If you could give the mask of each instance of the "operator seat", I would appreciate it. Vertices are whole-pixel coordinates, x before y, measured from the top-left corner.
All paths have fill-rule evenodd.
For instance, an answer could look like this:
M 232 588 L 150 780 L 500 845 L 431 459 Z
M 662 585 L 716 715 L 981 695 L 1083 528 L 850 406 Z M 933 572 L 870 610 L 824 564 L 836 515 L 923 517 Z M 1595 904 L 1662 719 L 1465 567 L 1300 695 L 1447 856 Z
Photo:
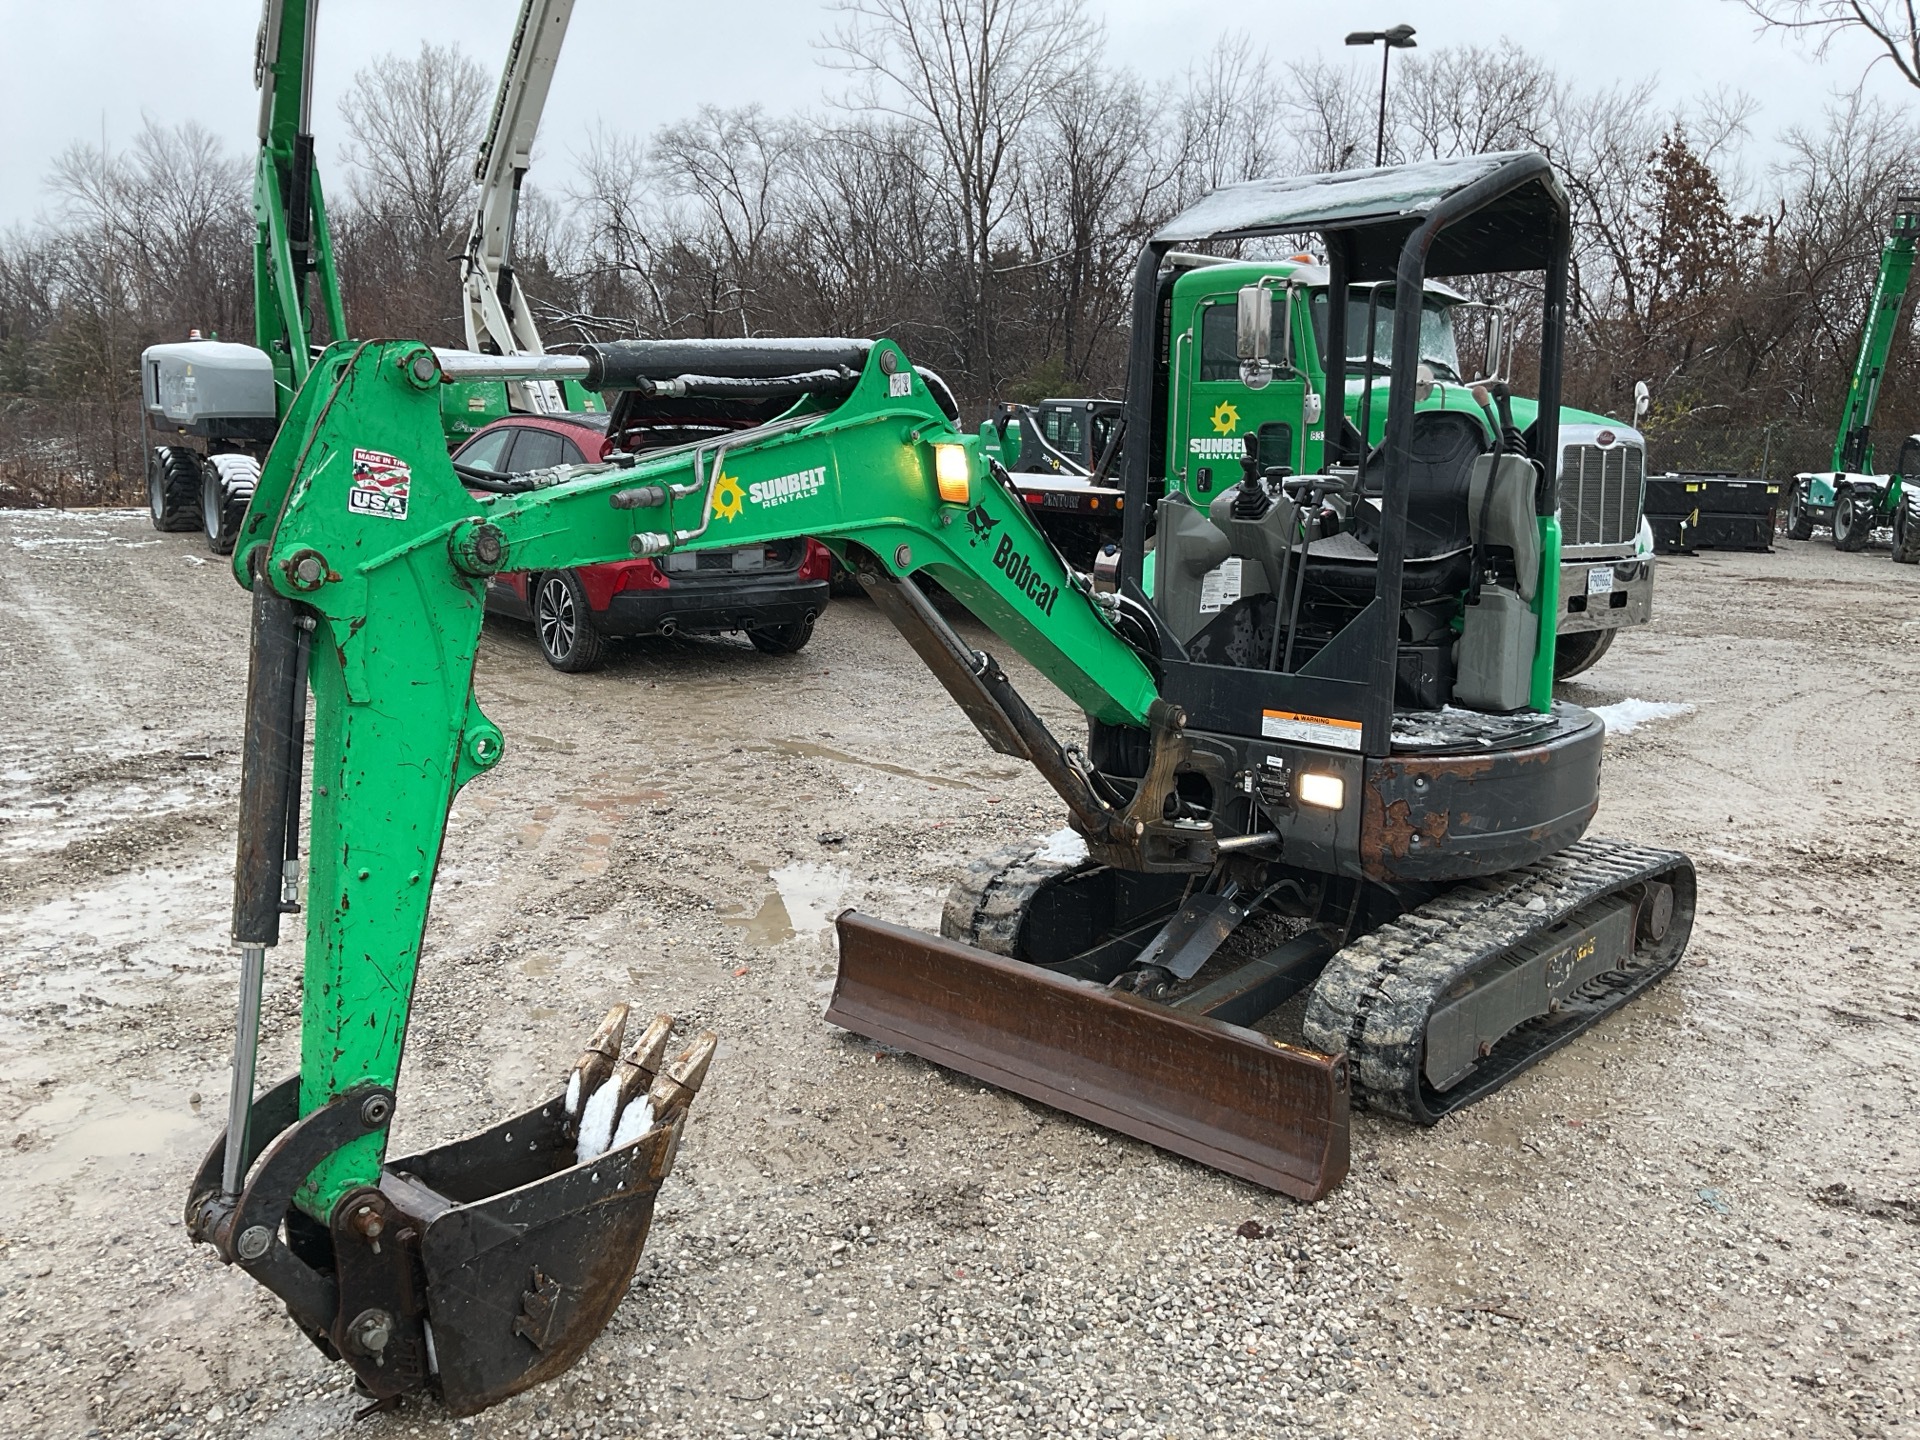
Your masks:
M 1413 416 L 1402 604 L 1408 607 L 1432 603 L 1465 590 L 1471 581 L 1473 542 L 1470 491 L 1475 463 L 1487 449 L 1485 430 L 1475 416 L 1451 411 L 1418 411 Z M 1376 446 L 1363 467 L 1360 495 L 1347 531 L 1313 542 L 1308 553 L 1305 577 L 1308 590 L 1324 597 L 1363 606 L 1374 594 L 1381 526 L 1380 501 L 1384 491 L 1387 448 Z

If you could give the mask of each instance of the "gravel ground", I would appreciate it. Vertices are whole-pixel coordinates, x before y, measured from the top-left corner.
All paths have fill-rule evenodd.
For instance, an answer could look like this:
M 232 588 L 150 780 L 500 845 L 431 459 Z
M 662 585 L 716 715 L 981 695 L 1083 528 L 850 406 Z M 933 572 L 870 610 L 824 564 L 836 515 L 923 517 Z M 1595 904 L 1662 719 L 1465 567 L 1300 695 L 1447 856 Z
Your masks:
M 489 624 L 477 685 L 510 753 L 456 801 L 400 1092 L 399 1146 L 468 1134 L 555 1091 L 591 1023 L 617 997 L 719 1029 L 724 1039 L 630 1296 L 586 1360 L 561 1380 L 465 1422 L 423 1404 L 354 1424 L 350 1382 L 298 1336 L 270 1296 L 186 1242 L 178 1213 L 190 1173 L 221 1120 L 235 968 L 225 944 L 245 657 L 246 598 L 192 536 L 155 536 L 139 513 L 0 512 L 0 1136 L 0 1426 L 31 1436 L 776 1436 L 1920 1435 L 1919 971 L 1916 967 L 1912 728 L 1919 573 L 1817 542 L 1665 562 L 1652 629 L 1628 635 L 1569 695 L 1585 703 L 1689 701 L 1696 709 L 1610 740 L 1599 832 L 1688 848 L 1701 868 L 1702 908 L 1690 954 L 1666 985 L 1489 1100 L 1427 1132 L 1357 1116 L 1352 1179 L 1307 1208 L 831 1030 L 819 1017 L 834 967 L 826 920 L 842 904 L 926 928 L 967 858 L 1062 823 L 1038 778 L 987 751 L 867 604 L 836 603 L 803 655 L 775 660 L 724 640 L 641 644 L 588 678 L 550 674 L 523 626 Z M 262 1074 L 290 1073 L 297 1052 L 297 934 L 272 957 Z M 1066 704 L 1014 665 L 1043 714 L 1070 731 Z

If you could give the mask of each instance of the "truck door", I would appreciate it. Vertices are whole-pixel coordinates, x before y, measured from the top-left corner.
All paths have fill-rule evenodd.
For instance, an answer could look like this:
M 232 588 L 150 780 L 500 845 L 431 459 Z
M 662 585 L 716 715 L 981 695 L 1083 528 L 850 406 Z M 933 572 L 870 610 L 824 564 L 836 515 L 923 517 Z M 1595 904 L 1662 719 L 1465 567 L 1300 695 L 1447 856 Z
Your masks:
M 1237 296 L 1232 292 L 1205 298 L 1196 311 L 1195 335 L 1187 344 L 1176 423 L 1177 469 L 1194 504 L 1204 507 L 1220 490 L 1238 482 L 1245 434 L 1259 435 L 1262 466 L 1285 464 L 1297 472 L 1303 468 L 1302 404 L 1305 388 L 1303 379 L 1284 364 L 1281 350 L 1287 290 L 1279 289 L 1274 300 L 1272 379 L 1257 389 L 1247 383 L 1237 352 Z

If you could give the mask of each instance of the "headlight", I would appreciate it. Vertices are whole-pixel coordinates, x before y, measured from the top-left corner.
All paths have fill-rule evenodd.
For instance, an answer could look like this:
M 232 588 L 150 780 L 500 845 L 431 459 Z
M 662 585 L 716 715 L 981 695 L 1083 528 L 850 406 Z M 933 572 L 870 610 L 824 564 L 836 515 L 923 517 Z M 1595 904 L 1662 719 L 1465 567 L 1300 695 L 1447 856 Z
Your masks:
M 943 503 L 966 505 L 970 500 L 971 463 L 966 447 L 958 444 L 937 444 L 933 447 L 935 455 L 935 471 L 939 497 Z
M 1300 804 L 1333 810 L 1342 809 L 1344 802 L 1344 781 L 1342 777 L 1323 773 L 1301 772 L 1296 779 L 1295 792 Z

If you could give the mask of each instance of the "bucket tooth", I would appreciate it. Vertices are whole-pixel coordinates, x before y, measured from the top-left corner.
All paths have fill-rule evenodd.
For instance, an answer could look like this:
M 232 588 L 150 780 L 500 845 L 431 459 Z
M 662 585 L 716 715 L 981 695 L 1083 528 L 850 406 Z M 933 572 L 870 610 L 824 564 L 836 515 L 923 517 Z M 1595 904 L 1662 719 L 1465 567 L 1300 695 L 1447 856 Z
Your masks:
M 565 1098 L 566 1112 L 570 1118 L 578 1119 L 587 1100 L 612 1073 L 619 1057 L 630 1007 L 623 1001 L 613 1006 L 588 1041 L 568 1080 Z
M 648 1097 L 657 1118 L 671 1121 L 686 1109 L 703 1084 L 717 1046 L 717 1034 L 710 1030 L 703 1032 L 660 1072 L 649 1091 Z

